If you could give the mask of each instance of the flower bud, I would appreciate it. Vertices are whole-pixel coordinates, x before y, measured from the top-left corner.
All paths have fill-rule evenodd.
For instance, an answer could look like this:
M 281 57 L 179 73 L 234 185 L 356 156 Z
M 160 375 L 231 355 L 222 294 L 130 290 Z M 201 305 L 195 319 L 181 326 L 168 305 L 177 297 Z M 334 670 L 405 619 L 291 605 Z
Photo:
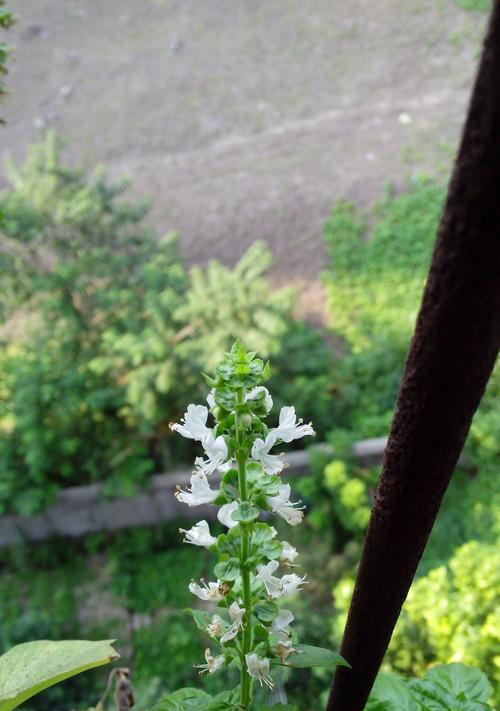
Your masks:
M 226 414 L 227 414 L 225 410 L 219 406 L 215 406 L 213 413 L 216 421 L 218 422 L 224 418 Z
M 240 422 L 241 424 L 244 429 L 248 429 L 252 424 L 253 418 L 251 414 L 250 413 L 246 413 L 241 417 Z

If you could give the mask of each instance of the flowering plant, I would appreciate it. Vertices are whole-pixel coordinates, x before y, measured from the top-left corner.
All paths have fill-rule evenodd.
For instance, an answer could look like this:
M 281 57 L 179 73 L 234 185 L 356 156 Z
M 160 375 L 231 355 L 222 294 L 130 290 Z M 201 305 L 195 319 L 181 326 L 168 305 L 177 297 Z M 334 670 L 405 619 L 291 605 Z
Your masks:
M 290 626 L 294 618 L 291 611 L 280 606 L 281 600 L 304 587 L 308 580 L 295 572 L 297 551 L 289 542 L 277 540 L 277 531 L 266 520 L 275 514 L 294 527 L 302 522 L 304 509 L 300 501 L 292 501 L 290 485 L 282 481 L 280 475 L 285 466 L 282 454 L 270 453 L 274 446 L 315 434 L 312 425 L 296 419 L 294 406 L 281 408 L 278 427 L 269 430 L 264 421 L 274 405 L 271 396 L 263 384 L 270 376 L 270 367 L 237 341 L 216 369 L 214 377 L 203 375 L 211 389 L 207 398 L 208 406 L 190 404 L 181 422 L 170 425 L 171 429 L 188 438 L 201 442 L 206 456 L 197 457 L 189 488 L 176 491 L 177 499 L 191 507 L 206 504 L 218 506 L 217 518 L 227 528 L 227 532 L 214 537 L 206 520 L 201 520 L 188 530 L 181 529 L 187 543 L 203 547 L 218 554 L 219 560 L 214 569 L 214 581 L 191 581 L 188 588 L 198 599 L 216 604 L 218 612 L 191 611 L 198 627 L 210 636 L 210 645 L 205 651 L 205 663 L 197 665 L 201 673 L 214 674 L 224 667 L 239 668 L 240 684 L 237 689 L 211 700 L 203 691 L 181 689 L 169 698 L 190 705 L 199 698 L 200 708 L 251 710 L 255 684 L 272 689 L 274 685 L 272 670 L 277 665 L 303 668 L 347 663 L 336 653 L 324 649 L 298 644 Z M 207 425 L 209 410 L 215 421 L 213 429 Z M 277 575 L 280 566 L 288 572 Z M 262 512 L 268 512 L 264 520 L 259 520 Z

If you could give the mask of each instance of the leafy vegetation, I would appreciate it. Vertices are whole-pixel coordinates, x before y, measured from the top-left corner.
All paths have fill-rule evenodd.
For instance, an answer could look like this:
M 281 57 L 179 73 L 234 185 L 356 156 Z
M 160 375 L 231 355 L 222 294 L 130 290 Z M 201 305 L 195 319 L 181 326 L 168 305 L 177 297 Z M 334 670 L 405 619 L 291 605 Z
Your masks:
M 319 332 L 292 318 L 293 296 L 289 290 L 273 291 L 266 277 L 272 256 L 263 244 L 254 245 L 233 270 L 214 262 L 205 269 L 185 270 L 175 234 L 160 238 L 145 227 L 146 204 L 126 200 L 127 183 L 111 184 L 101 170 L 90 174 L 64 166 L 54 136 L 33 148 L 24 166 L 7 168 L 11 186 L 1 194 L 0 267 L 7 276 L 0 301 L 3 323 L 0 330 L 0 509 L 27 512 L 41 509 L 64 486 L 104 480 L 108 494 L 130 492 L 150 474 L 191 458 L 190 446 L 171 439 L 167 422 L 180 419 L 186 399 L 203 398 L 197 384 L 199 370 L 206 372 L 238 334 L 277 365 L 270 384 L 277 409 L 293 401 L 306 421 L 313 419 L 319 436 L 335 448 L 335 458 L 319 448 L 311 449 L 312 472 L 296 481 L 308 512 L 303 529 L 286 535 L 291 544 L 304 549 L 304 568 L 311 571 L 310 604 L 298 599 L 292 603 L 298 632 L 320 647 L 339 640 L 380 468 L 362 466 L 352 457 L 351 446 L 358 439 L 387 435 L 444 197 L 443 186 L 421 176 L 401 195 L 388 188 L 382 202 L 366 214 L 346 203 L 336 205 L 324 229 L 331 260 L 324 274 L 336 357 Z M 200 649 L 199 633 L 181 612 L 191 601 L 180 579 L 204 577 L 207 562 L 188 547 L 179 548 L 177 530 L 166 528 L 90 536 L 83 543 L 53 542 L 28 552 L 22 546 L 2 554 L 3 572 L 0 582 L 0 642 L 2 650 L 36 637 L 114 636 L 134 661 L 134 681 L 143 711 L 180 686 L 197 686 L 197 673 L 191 666 Z M 385 671 L 418 676 L 435 684 L 429 668 L 438 663 L 458 662 L 480 667 L 494 682 L 498 682 L 498 615 L 494 602 L 500 591 L 498 550 L 500 497 L 497 481 L 500 433 L 500 376 L 496 370 L 471 427 L 463 464 L 457 469 L 385 661 Z M 29 700 L 33 711 L 51 706 L 67 711 L 98 699 L 103 682 L 84 675 Z M 282 672 L 290 703 L 305 709 L 309 699 L 324 699 L 330 673 L 318 668 L 311 674 Z M 236 683 L 232 677 L 211 679 L 206 692 L 213 697 Z M 375 709 L 406 708 L 378 694 Z M 414 693 L 414 682 L 395 681 L 402 694 Z M 479 710 L 489 701 L 480 698 L 466 702 Z M 94 593 L 103 614 L 92 607 Z
M 3 79 L 7 73 L 6 63 L 11 49 L 10 45 L 3 41 L 0 41 L 0 100 L 6 92 L 6 87 Z M 5 7 L 5 0 L 0 0 L 0 29 L 7 30 L 14 24 L 15 18 L 11 11 Z M 0 117 L 0 125 L 4 122 Z
M 460 664 L 451 664 L 433 667 L 423 678 L 405 679 L 394 675 L 382 674 L 378 676 L 365 711 L 449 711 L 453 708 L 457 711 L 479 711 L 493 708 L 488 703 L 492 689 L 486 677 L 480 670 Z
M 189 458 L 189 446 L 172 440 L 167 423 L 179 417 L 187 397 L 203 397 L 196 377 L 200 370 L 207 370 L 239 333 L 246 333 L 246 342 L 266 356 L 277 355 L 276 385 L 279 400 L 287 398 L 294 389 L 301 390 L 305 417 L 315 416 L 319 433 L 324 433 L 333 396 L 326 386 L 331 357 L 320 337 L 304 324 L 292 319 L 292 293 L 288 290 L 273 291 L 265 276 L 272 261 L 271 253 L 261 242 L 252 246 L 232 271 L 215 262 L 187 273 L 180 256 L 178 239 L 173 233 L 159 239 L 142 225 L 148 205 L 128 202 L 124 196 L 128 182 L 110 184 L 101 168 L 90 175 L 63 165 L 56 136 L 49 134 L 44 142 L 33 146 L 24 165 L 6 167 L 12 188 L 0 194 L 0 209 L 4 215 L 0 244 L 0 267 L 7 276 L 0 300 L 0 311 L 4 321 L 0 334 L 4 346 L 0 358 L 0 509 L 29 513 L 43 508 L 61 487 L 104 480 L 106 494 L 129 493 L 153 471 L 163 471 Z M 317 353 L 305 369 L 300 368 L 312 343 Z

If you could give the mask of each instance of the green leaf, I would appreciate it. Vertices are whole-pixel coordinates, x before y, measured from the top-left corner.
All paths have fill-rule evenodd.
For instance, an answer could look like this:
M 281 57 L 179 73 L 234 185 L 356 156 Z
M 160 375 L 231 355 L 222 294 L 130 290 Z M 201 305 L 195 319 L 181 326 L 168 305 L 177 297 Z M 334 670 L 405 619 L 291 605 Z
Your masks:
M 260 709 L 260 711 L 298 711 L 298 709 L 295 705 L 283 704 L 276 704 L 278 705 L 274 705 L 271 707 L 267 706 Z
M 273 540 L 274 534 L 271 528 L 268 524 L 264 523 L 256 523 L 253 529 L 251 541 L 252 545 L 259 547 L 265 542 Z
M 424 681 L 428 681 L 439 686 L 445 691 L 457 697 L 462 693 L 464 699 L 475 701 L 487 702 L 492 692 L 492 688 L 487 678 L 483 672 L 478 669 L 458 663 L 436 666 L 429 670 L 424 677 Z
M 239 545 L 239 540 L 227 534 L 220 534 L 217 539 L 217 543 L 216 546 L 220 554 L 225 554 L 231 557 L 236 553 L 238 553 Z M 236 526 L 231 531 L 231 532 L 236 528 L 240 528 Z
M 240 574 L 239 561 L 237 558 L 231 558 L 227 560 L 220 562 L 215 566 L 214 571 L 217 578 L 224 581 L 233 581 L 237 579 Z
M 211 703 L 206 709 L 206 711 L 237 711 L 241 709 L 239 704 L 240 692 L 240 688 L 239 686 L 234 689 L 229 691 L 224 691 L 216 695 Z
M 267 542 L 260 547 L 259 553 L 264 556 L 270 560 L 279 558 L 282 554 L 283 548 L 282 544 L 278 540 L 273 540 Z
M 217 374 L 220 378 L 226 382 L 230 380 L 233 374 L 233 366 L 228 363 L 222 362 L 216 369 Z
M 228 495 L 221 491 L 215 499 L 213 500 L 213 504 L 216 506 L 220 506 L 225 505 L 225 504 L 230 502 L 231 499 L 230 499 Z
M 282 484 L 282 481 L 280 477 L 273 475 L 266 474 L 259 465 L 254 466 L 250 465 L 247 468 L 247 476 L 248 482 L 265 494 L 270 495 L 276 494 L 279 488 Z
M 17 645 L 0 657 L 0 711 L 10 711 L 41 691 L 59 682 L 86 670 L 109 663 L 120 657 L 110 644 L 115 640 L 97 642 L 80 640 L 58 641 L 41 640 Z
M 191 614 L 194 620 L 197 627 L 202 631 L 206 633 L 207 631 L 207 626 L 210 621 L 211 617 L 209 613 L 199 610 L 187 608 L 183 611 Z
M 491 708 L 487 704 L 473 700 L 467 700 L 445 691 L 437 685 L 427 680 L 412 679 L 409 684 L 412 695 L 418 701 L 420 711 L 484 711 Z
M 405 680 L 395 675 L 382 673 L 379 673 L 364 711 L 420 711 L 419 706 L 412 697 L 408 686 Z
M 225 472 L 222 478 L 222 482 L 227 485 L 237 485 L 238 481 L 238 471 L 235 469 L 230 469 L 226 472 Z
M 291 654 L 287 657 L 283 665 L 298 668 L 306 668 L 324 666 L 339 666 L 350 667 L 346 660 L 337 653 L 327 649 L 308 645 L 299 645 L 294 646 L 298 653 Z
M 257 618 L 263 622 L 269 622 L 273 621 L 278 614 L 279 610 L 276 604 L 271 602 L 264 602 L 255 606 L 253 611 Z
M 210 703 L 213 698 L 201 690 L 193 688 L 183 688 L 161 699 L 158 704 L 153 707 L 152 711 L 199 711 L 210 708 Z
M 258 518 L 260 512 L 258 508 L 248 502 L 245 501 L 240 503 L 238 508 L 232 513 L 231 518 L 236 521 L 243 523 L 250 523 Z

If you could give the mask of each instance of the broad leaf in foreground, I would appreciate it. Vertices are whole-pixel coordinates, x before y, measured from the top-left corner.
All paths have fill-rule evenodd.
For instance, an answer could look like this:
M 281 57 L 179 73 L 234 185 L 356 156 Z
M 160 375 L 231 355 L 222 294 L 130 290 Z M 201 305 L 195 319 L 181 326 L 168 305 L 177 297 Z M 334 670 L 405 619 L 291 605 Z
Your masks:
M 492 690 L 491 686 L 486 676 L 481 670 L 458 663 L 451 663 L 451 664 L 436 666 L 430 669 L 425 676 L 425 680 L 437 685 L 445 691 L 457 697 L 461 696 L 465 699 L 471 701 L 487 702 L 491 694 Z
M 412 696 L 405 680 L 392 674 L 379 673 L 364 711 L 421 711 L 420 707 Z
M 111 645 L 114 640 L 97 642 L 80 640 L 56 641 L 41 640 L 17 645 L 0 657 L 0 711 L 11 711 L 36 694 L 53 685 L 86 670 L 109 663 L 120 657 Z

